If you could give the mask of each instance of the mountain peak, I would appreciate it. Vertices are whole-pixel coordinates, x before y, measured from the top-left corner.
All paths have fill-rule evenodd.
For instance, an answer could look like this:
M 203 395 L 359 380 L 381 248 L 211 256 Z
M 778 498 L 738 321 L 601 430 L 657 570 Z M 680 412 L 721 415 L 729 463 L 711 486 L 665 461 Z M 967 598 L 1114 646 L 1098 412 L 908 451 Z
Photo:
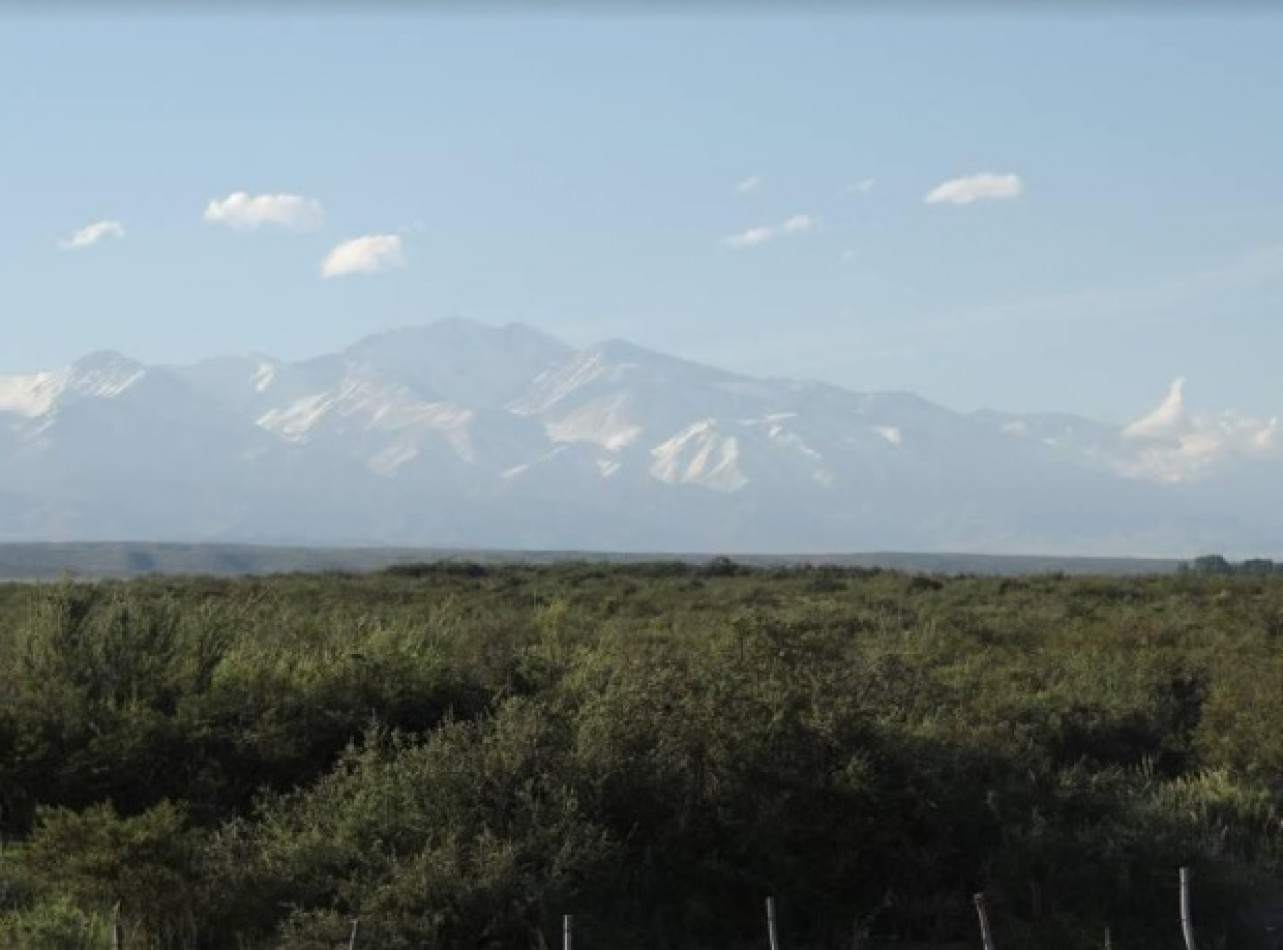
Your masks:
M 147 373 L 147 368 L 140 362 L 113 350 L 101 350 L 90 354 L 74 362 L 66 372 L 65 391 L 84 396 L 109 398 L 121 394 Z
M 143 368 L 143 364 L 115 350 L 105 349 L 91 352 L 73 362 L 70 368 L 77 373 L 86 373 L 124 369 L 131 370 Z
M 639 370 L 662 374 L 665 380 L 684 380 L 705 385 L 735 381 L 747 381 L 748 377 L 714 366 L 648 348 L 625 339 L 611 338 L 592 345 L 580 351 L 577 362 L 608 365 L 618 370 Z
M 661 365 L 679 365 L 688 362 L 681 358 L 650 349 L 622 338 L 611 338 L 593 344 L 580 351 L 583 356 L 589 359 L 615 364 L 642 365 L 656 366 Z
M 504 347 L 540 347 L 568 352 L 570 347 L 555 337 L 528 325 L 514 322 L 496 325 L 466 317 L 448 317 L 425 323 L 394 327 L 369 334 L 347 348 L 344 352 L 350 354 L 382 349 L 391 346 L 440 346 L 485 345 Z
M 531 327 L 514 323 L 498 327 L 470 319 L 452 318 L 418 326 L 409 326 L 384 331 L 363 338 L 339 354 L 343 360 L 358 363 L 370 370 L 417 392 L 429 401 L 447 401 L 474 406 L 499 406 L 521 393 L 536 377 L 563 362 L 573 351 L 566 343 Z

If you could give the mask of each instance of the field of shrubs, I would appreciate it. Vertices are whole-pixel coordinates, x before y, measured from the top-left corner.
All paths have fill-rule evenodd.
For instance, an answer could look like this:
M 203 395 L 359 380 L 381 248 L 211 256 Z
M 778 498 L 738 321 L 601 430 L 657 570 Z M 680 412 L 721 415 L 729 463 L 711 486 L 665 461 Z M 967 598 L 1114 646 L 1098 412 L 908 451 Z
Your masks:
M 748 569 L 722 559 L 706 564 L 409 565 L 378 574 L 0 585 L 0 946 L 50 950 L 109 947 L 117 927 L 125 948 L 333 950 L 355 944 L 373 950 L 558 946 L 562 914 L 576 915 L 576 950 L 725 950 L 765 946 L 764 898 L 777 899 L 782 950 L 979 943 L 971 895 L 985 891 L 1001 949 L 1177 948 L 1176 869 L 1191 866 L 1200 947 L 1249 947 L 1252 909 L 1283 892 L 1283 576 L 1259 573 L 1131 577 L 940 578 L 842 568 Z

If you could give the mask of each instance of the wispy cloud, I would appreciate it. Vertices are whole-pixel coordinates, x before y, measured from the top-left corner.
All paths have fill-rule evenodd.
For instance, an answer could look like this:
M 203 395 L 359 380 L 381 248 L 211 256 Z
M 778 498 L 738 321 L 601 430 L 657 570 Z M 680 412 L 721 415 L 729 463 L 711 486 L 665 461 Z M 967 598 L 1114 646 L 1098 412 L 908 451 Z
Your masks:
M 1110 319 L 1160 313 L 1166 319 L 1174 312 L 1201 298 L 1224 295 L 1241 288 L 1283 281 L 1283 244 L 1254 249 L 1236 258 L 1223 261 L 1186 273 L 1151 282 L 1100 287 L 926 314 L 913 321 L 916 333 L 931 330 L 970 332 L 980 328 L 1014 322 L 1024 323 L 1033 318 L 1074 320 Z
M 762 180 L 760 176 L 756 175 L 751 175 L 738 182 L 735 188 L 736 192 L 740 194 L 748 194 L 756 191 L 762 186 Z
M 238 230 L 254 230 L 266 224 L 294 230 L 312 230 L 320 227 L 324 219 L 323 209 L 319 201 L 292 194 L 273 194 L 251 195 L 243 191 L 230 194 L 225 198 L 210 200 L 202 217 L 208 222 L 226 225 Z
M 865 178 L 855 183 L 847 185 L 844 190 L 846 193 L 851 194 L 857 193 L 862 194 L 869 194 L 874 188 L 876 182 L 874 178 Z
M 333 248 L 322 263 L 321 274 L 326 279 L 365 273 L 373 273 L 404 266 L 403 240 L 397 235 L 368 235 L 346 241 Z
M 997 174 L 993 173 L 980 173 L 946 181 L 933 188 L 923 199 L 928 204 L 945 203 L 959 205 L 965 205 L 984 200 L 999 200 L 1015 198 L 1023 192 L 1024 184 L 1016 173 Z
M 59 242 L 61 248 L 68 250 L 84 248 L 94 245 L 106 238 L 122 239 L 126 233 L 121 222 L 114 220 L 104 220 L 92 223 L 75 231 L 69 238 Z
M 727 237 L 723 241 L 724 246 L 733 249 L 745 249 L 765 244 L 782 235 L 798 234 L 811 230 L 817 221 L 811 216 L 804 213 L 790 217 L 779 225 L 768 225 L 758 226 Z

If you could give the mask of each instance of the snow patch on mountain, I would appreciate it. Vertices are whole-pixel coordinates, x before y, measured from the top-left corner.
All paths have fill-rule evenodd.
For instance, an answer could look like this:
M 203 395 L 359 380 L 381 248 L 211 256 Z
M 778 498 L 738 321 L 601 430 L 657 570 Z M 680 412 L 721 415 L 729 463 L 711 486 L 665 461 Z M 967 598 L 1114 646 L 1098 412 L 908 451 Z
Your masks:
M 317 424 L 333 407 L 335 400 L 332 395 L 324 393 L 316 393 L 301 398 L 282 408 L 269 410 L 257 419 L 257 424 L 266 431 L 273 433 L 288 441 L 297 442 L 305 441 Z
M 29 419 L 44 415 L 55 409 L 60 401 L 70 397 L 110 399 L 119 396 L 143 378 L 147 371 L 143 365 L 114 352 L 104 351 L 82 358 L 63 370 L 15 376 L 0 377 L 0 412 L 11 412 Z
M 271 387 L 276 378 L 277 368 L 275 364 L 270 361 L 260 361 L 254 372 L 252 380 L 252 387 L 256 393 L 264 393 Z
M 546 424 L 547 435 L 555 442 L 583 442 L 597 445 L 614 452 L 623 450 L 638 440 L 645 430 L 635 421 L 637 416 L 630 397 L 623 392 L 599 399 L 560 415 L 553 415 Z
M 419 454 L 417 447 L 407 441 L 393 444 L 379 451 L 370 459 L 369 466 L 370 470 L 381 476 L 388 478 L 394 477 L 402 467 L 414 460 Z
M 796 413 L 787 412 L 769 414 L 761 419 L 745 421 L 745 425 L 765 434 L 773 442 L 792 451 L 818 461 L 822 461 L 822 455 L 807 442 L 803 436 L 789 428 L 788 423 L 797 417 Z
M 0 377 L 0 412 L 6 412 L 29 418 L 34 418 L 48 412 L 54 403 L 61 389 L 59 374 L 46 372 L 20 376 Z
M 651 449 L 653 461 L 649 470 L 655 478 L 668 484 L 693 484 L 724 493 L 736 492 L 748 485 L 749 480 L 740 467 L 740 440 L 734 435 L 721 432 L 716 419 L 705 419 L 694 423 L 686 429 Z
M 904 440 L 902 430 L 896 426 L 876 425 L 869 428 L 888 443 L 894 446 L 901 446 Z

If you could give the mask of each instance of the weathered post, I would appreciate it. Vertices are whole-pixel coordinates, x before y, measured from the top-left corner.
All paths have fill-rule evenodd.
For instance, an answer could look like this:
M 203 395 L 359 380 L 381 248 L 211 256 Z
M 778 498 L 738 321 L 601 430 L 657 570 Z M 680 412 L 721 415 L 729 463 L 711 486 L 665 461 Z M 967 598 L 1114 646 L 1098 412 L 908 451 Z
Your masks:
M 353 918 L 348 947 L 348 950 L 356 950 L 358 929 L 359 925 L 359 918 Z
M 996 950 L 988 917 L 984 892 L 974 894 L 974 901 L 978 914 L 984 950 Z
M 573 915 L 563 915 L 563 950 L 572 950 L 573 940 Z
M 1196 943 L 1192 919 L 1190 890 L 1191 870 L 1187 867 L 1182 867 L 1179 872 L 1180 888 L 1180 915 L 1182 932 L 1187 950 L 1196 950 Z
M 779 945 L 776 920 L 776 912 L 774 898 L 767 897 L 766 901 L 768 932 L 770 950 L 779 950 Z
M 123 937 L 123 929 L 120 919 L 120 904 L 118 901 L 113 908 L 111 923 L 111 940 L 112 950 L 122 950 L 124 942 Z

